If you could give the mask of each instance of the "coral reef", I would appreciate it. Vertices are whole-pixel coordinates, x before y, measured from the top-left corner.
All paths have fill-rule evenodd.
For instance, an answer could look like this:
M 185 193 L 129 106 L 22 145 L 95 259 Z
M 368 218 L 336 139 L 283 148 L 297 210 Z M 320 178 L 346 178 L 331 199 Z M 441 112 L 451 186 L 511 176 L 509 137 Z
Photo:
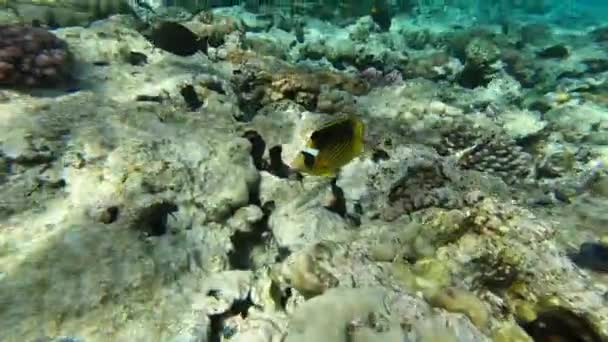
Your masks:
M 459 164 L 464 168 L 472 169 L 490 173 L 499 176 L 509 183 L 520 181 L 532 172 L 531 165 L 531 156 L 522 150 L 522 148 L 510 140 L 498 137 L 492 137 L 486 141 L 476 145 L 463 153 L 459 160 Z
M 474 9 L 468 1 L 330 2 L 306 1 L 276 3 L 249 1 L 241 6 L 214 8 L 220 2 L 147 0 L 129 3 L 136 13 L 90 21 L 120 11 L 110 3 L 82 20 L 90 26 L 50 27 L 70 25 L 63 16 L 52 26 L 48 17 L 32 26 L 0 25 L 0 73 L 6 86 L 0 94 L 0 263 L 0 341 L 328 341 L 543 341 L 548 339 L 602 341 L 608 338 L 606 283 L 608 156 L 606 31 L 600 19 L 562 20 L 561 7 L 541 1 L 481 3 Z M 293 169 L 294 156 L 316 151 L 306 144 L 319 124 L 346 115 L 365 124 L 364 151 L 329 177 L 315 177 Z M 78 14 L 92 9 L 69 1 L 47 2 L 14 0 L 0 19 L 11 23 L 38 18 L 25 5 L 51 14 L 66 10 Z M 191 42 L 184 47 L 174 36 L 152 37 L 163 25 Z M 47 78 L 38 63 L 51 63 L 56 73 Z M 72 76 L 77 87 L 53 87 Z
M 52 33 L 42 28 L 30 27 L 15 24 L 11 25 L 0 25 L 0 84 L 11 86 L 26 86 L 30 87 L 45 86 L 52 86 L 64 82 L 68 79 L 71 65 L 70 54 L 66 43 Z
M 242 55 L 238 52 L 233 53 L 239 53 L 238 60 L 242 67 L 232 80 L 239 92 L 239 104 L 247 112 L 255 112 L 265 105 L 283 100 L 291 100 L 310 110 L 316 110 L 319 101 L 319 97 L 323 90 L 322 84 L 325 88 L 340 90 L 353 95 L 362 95 L 368 91 L 368 84 L 361 79 L 344 73 L 289 66 L 276 60 L 265 58 L 259 59 L 255 56 Z M 323 98 L 320 105 L 323 106 Z
M 465 66 L 461 73 L 459 80 L 459 83 L 465 87 L 472 88 L 479 86 L 484 86 L 489 83 L 494 72 L 492 65 L 494 63 L 499 59 L 500 51 L 493 41 L 483 38 L 474 38 L 465 46 Z
M 100 19 L 113 14 L 130 12 L 129 0 L 102 0 L 91 2 L 87 2 L 63 0 L 49 2 L 49 1 L 10 0 L 2 3 L 12 10 L 15 16 L 15 23 L 30 24 L 37 22 L 52 27 L 83 25 L 89 24 L 94 20 Z

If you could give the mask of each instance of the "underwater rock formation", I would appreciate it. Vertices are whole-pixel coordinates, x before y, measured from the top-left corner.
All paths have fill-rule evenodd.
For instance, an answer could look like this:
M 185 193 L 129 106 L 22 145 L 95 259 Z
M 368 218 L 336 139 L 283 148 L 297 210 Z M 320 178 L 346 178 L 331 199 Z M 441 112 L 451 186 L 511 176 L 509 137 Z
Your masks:
M 15 14 L 16 22 L 23 24 L 28 24 L 39 23 L 54 28 L 58 27 L 82 25 L 89 25 L 93 20 L 101 19 L 113 14 L 124 13 L 128 13 L 132 10 L 129 6 L 130 0 L 106 0 L 84 1 L 59 0 L 55 1 L 22 0 L 12 0 L 8 1 L 4 1 L 3 5 L 7 6 Z
M 221 1 L 172 1 L 174 7 L 150 0 L 146 16 L 116 15 L 87 26 L 65 27 L 52 32 L 70 47 L 78 88 L 24 93 L 7 88 L 0 91 L 0 265 L 0 340 L 103 341 L 336 341 L 526 341 L 558 339 L 601 341 L 608 337 L 608 316 L 604 275 L 608 194 L 605 60 L 601 27 L 567 27 L 509 7 L 551 14 L 554 6 L 537 1 L 480 5 L 476 10 L 466 1 L 403 1 L 391 8 L 390 29 L 386 18 L 370 17 L 373 1 L 338 2 L 299 1 L 280 5 L 249 1 L 241 6 L 209 10 Z M 345 116 L 365 126 L 364 149 L 351 156 L 340 147 L 332 148 L 330 158 L 344 161 L 320 178 L 293 168 L 294 155 L 320 146 L 310 142 L 319 122 Z M 156 46 L 148 34 L 164 22 L 190 39 L 185 53 L 161 49 L 179 41 L 171 37 Z M 198 39 L 208 42 L 206 53 L 199 53 Z
M 465 51 L 465 66 L 460 75 L 459 83 L 465 87 L 472 88 L 480 86 L 484 86 L 488 84 L 493 73 L 492 64 L 498 60 L 500 56 L 500 51 L 496 45 L 490 40 L 483 38 L 475 38 L 467 44 Z

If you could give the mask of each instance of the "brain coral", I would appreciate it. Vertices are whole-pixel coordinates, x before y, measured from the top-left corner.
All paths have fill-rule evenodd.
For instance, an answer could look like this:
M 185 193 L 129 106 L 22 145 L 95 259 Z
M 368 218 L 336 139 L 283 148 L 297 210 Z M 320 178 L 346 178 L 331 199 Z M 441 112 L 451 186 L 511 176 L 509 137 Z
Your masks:
M 0 85 L 37 87 L 42 86 L 52 86 L 67 80 L 69 76 L 70 56 L 66 43 L 47 30 L 41 28 L 13 24 L 9 25 L 0 25 Z

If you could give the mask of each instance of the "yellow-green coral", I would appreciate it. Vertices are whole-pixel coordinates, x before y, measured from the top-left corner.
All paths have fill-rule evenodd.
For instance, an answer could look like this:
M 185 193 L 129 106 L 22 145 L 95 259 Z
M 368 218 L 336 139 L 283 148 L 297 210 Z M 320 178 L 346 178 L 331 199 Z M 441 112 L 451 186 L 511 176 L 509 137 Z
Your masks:
M 482 285 L 492 290 L 500 290 L 508 288 L 518 278 L 522 260 L 521 254 L 514 250 L 508 246 L 497 247 L 498 251 L 497 253 L 491 252 L 476 259 L 476 266 L 479 270 L 479 275 L 476 280 Z
M 515 300 L 514 303 L 514 314 L 517 319 L 524 322 L 529 322 L 535 320 L 537 317 L 536 307 L 535 304 L 522 300 Z
M 273 275 L 280 282 L 285 282 L 301 293 L 304 297 L 312 297 L 321 294 L 330 288 L 337 286 L 338 280 L 330 273 L 332 253 L 332 247 L 322 243 L 319 243 L 310 248 L 291 255 L 285 262 L 275 268 Z
M 394 240 L 385 240 L 374 244 L 368 247 L 368 255 L 371 260 L 379 262 L 390 262 L 395 260 L 400 253 L 399 244 Z
M 493 342 L 533 342 L 533 340 L 520 326 L 513 322 L 505 322 L 495 329 L 492 338 Z
M 425 225 L 424 230 L 427 236 L 432 237 L 433 244 L 437 246 L 444 245 L 454 241 L 461 237 L 466 231 L 467 227 L 465 223 L 467 218 L 463 211 L 457 210 L 448 210 L 450 211 L 442 210 L 431 210 L 432 215 L 428 215 L 431 219 L 424 222 Z
M 459 341 L 458 335 L 454 328 L 448 325 L 442 324 L 436 321 L 435 316 L 420 322 L 415 325 L 415 329 L 419 335 L 417 341 L 424 342 L 434 342 L 438 341 L 445 342 L 455 342 Z
M 490 64 L 494 62 L 499 58 L 500 52 L 498 48 L 493 42 L 488 39 L 482 38 L 475 38 L 466 46 L 466 54 L 467 62 L 473 63 L 475 65 L 486 65 Z
M 394 263 L 392 269 L 393 275 L 403 287 L 412 291 L 420 291 L 428 298 L 433 296 L 443 288 L 449 284 L 450 280 L 449 271 L 446 264 L 438 260 L 429 258 L 420 260 L 415 264 L 411 266 L 407 264 L 399 263 Z
M 425 229 L 424 225 L 416 223 L 410 223 L 404 227 L 400 227 L 398 232 L 391 231 L 383 233 L 377 238 L 376 242 L 370 244 L 368 248 L 368 255 L 373 261 L 386 262 L 395 261 L 405 259 L 417 259 L 432 256 L 435 252 L 436 248 L 433 244 L 430 235 L 432 235 L 432 229 Z
M 608 246 L 608 234 L 604 234 L 606 235 L 601 236 L 599 242 L 600 240 L 600 243 L 606 246 Z
M 454 287 L 450 287 L 438 292 L 430 298 L 430 302 L 435 306 L 443 308 L 448 311 L 462 313 L 468 316 L 474 325 L 480 329 L 485 329 L 487 326 L 489 318 L 489 313 L 483 302 L 476 296 L 472 293 L 464 289 Z

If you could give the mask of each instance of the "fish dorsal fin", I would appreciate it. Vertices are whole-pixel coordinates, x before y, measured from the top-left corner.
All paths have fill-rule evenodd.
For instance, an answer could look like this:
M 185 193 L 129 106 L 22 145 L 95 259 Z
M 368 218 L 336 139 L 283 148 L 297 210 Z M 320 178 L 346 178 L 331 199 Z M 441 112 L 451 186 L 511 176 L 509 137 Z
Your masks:
M 312 133 L 310 137 L 309 146 L 321 150 L 327 144 L 335 141 L 338 137 L 342 137 L 349 139 L 353 136 L 354 120 L 351 116 L 343 116 L 331 119 L 319 125 Z
M 315 130 L 315 131 L 319 131 L 336 125 L 342 122 L 348 121 L 353 119 L 352 115 L 343 114 L 340 114 L 336 115 L 321 121 L 320 123 L 316 125 Z

